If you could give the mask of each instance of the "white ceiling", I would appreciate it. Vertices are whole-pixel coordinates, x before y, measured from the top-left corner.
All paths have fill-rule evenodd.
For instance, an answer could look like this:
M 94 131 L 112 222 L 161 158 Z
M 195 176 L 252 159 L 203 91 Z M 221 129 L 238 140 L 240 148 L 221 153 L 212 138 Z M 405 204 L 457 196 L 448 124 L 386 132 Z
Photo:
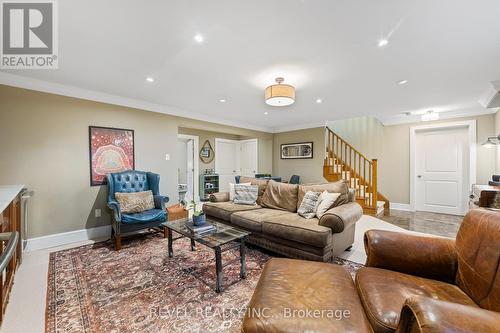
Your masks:
M 63 85 L 119 96 L 144 103 L 145 107 L 164 112 L 175 109 L 177 114 L 272 131 L 356 116 L 370 115 L 385 118 L 409 111 L 433 109 L 438 111 L 469 112 L 484 111 L 477 101 L 491 82 L 500 78 L 500 0 L 263 0 L 187 1 L 59 0 L 59 70 L 41 70 L 5 71 L 0 76 L 4 83 L 19 75 Z M 296 103 L 291 107 L 275 108 L 266 105 L 263 98 L 265 86 L 273 83 L 276 76 L 285 76 L 285 82 L 296 86 Z M 388 46 L 381 48 L 376 45 L 381 37 L 389 40 Z M 197 34 L 203 34 L 204 42 L 200 44 L 192 39 Z M 155 78 L 153 83 L 146 82 L 147 75 Z M 396 83 L 404 79 L 409 81 L 404 86 Z M 314 103 L 317 98 L 323 99 L 322 105 Z

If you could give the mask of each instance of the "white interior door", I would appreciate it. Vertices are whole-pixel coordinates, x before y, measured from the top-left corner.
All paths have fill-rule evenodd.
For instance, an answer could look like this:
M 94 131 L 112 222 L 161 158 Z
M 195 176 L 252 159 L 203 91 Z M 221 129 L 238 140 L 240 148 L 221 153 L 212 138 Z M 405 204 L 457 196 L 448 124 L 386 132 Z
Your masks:
M 238 173 L 240 168 L 239 159 L 240 161 L 240 155 L 239 142 L 234 140 L 221 139 L 217 138 L 215 140 L 215 171 L 219 176 L 219 191 L 224 192 L 229 191 L 229 183 L 235 183 L 235 177 Z
M 240 141 L 240 175 L 250 177 L 254 177 L 257 172 L 258 168 L 258 143 L 257 139 L 253 139 L 249 140 L 244 140 Z
M 194 140 L 190 139 L 187 142 L 186 148 L 187 152 L 187 191 L 185 197 L 186 201 L 190 202 L 194 200 Z
M 469 172 L 469 155 L 468 132 L 467 128 L 457 128 L 453 129 L 445 129 L 416 132 L 415 161 L 416 183 L 416 210 L 458 215 L 464 215 L 467 205 L 467 191 Z

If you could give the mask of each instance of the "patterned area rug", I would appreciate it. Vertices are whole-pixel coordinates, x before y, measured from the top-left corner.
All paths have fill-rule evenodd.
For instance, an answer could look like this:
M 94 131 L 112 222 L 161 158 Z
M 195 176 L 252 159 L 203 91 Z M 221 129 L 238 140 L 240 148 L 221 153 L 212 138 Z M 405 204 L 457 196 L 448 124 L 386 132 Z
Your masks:
M 116 252 L 109 241 L 56 252 L 50 254 L 47 295 L 46 333 L 72 332 L 155 332 L 239 332 L 242 318 L 265 263 L 271 256 L 255 248 L 250 248 L 247 253 L 247 279 L 239 280 L 239 262 L 224 267 L 224 291 L 218 295 L 215 291 L 215 263 L 213 250 L 198 244 L 195 252 L 191 252 L 188 238 L 174 241 L 174 258 L 169 258 L 167 254 L 167 240 L 153 234 L 125 241 L 121 251 Z M 335 263 L 345 266 L 353 276 L 361 265 L 341 259 L 336 259 Z M 230 251 L 223 253 L 223 262 L 239 257 L 239 252 Z

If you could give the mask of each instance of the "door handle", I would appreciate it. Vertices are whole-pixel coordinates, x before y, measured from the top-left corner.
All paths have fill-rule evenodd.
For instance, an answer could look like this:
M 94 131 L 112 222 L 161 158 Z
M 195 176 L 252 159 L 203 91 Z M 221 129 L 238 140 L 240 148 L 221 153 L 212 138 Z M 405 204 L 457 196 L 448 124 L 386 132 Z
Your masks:
M 418 178 L 422 178 L 422 175 L 417 175 Z

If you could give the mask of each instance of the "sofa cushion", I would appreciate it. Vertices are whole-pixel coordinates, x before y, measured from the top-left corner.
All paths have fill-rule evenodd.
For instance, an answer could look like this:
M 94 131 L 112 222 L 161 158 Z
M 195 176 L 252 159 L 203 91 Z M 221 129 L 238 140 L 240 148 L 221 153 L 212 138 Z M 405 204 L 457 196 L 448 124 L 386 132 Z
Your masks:
M 340 193 L 342 194 L 338 197 L 333 206 L 340 205 L 349 202 L 349 198 L 348 193 L 349 193 L 349 189 L 345 181 L 341 180 L 341 181 L 319 184 L 304 184 L 298 186 L 298 199 L 297 208 L 299 207 L 305 194 L 307 191 L 320 192 L 327 191 L 333 193 Z
M 226 221 L 230 221 L 230 217 L 234 212 L 252 210 L 257 209 L 261 209 L 261 207 L 257 205 L 248 205 L 236 204 L 232 202 L 229 201 L 225 202 L 207 202 L 203 204 L 203 210 L 207 215 L 215 217 Z
M 370 267 L 359 269 L 356 276 L 356 286 L 367 315 L 376 333 L 384 333 L 393 332 L 396 328 L 399 322 L 401 310 L 406 299 L 413 296 L 424 296 L 449 302 L 478 307 L 471 298 L 464 293 L 461 289 L 454 285 L 434 280 L 422 278 L 393 271 Z
M 269 182 L 262 198 L 261 205 L 264 207 L 282 210 L 286 210 L 293 213 L 297 211 L 297 195 L 298 185 L 293 184 L 279 183 L 272 180 Z
M 243 228 L 249 231 L 261 233 L 262 231 L 262 223 L 266 220 L 279 215 L 287 214 L 287 212 L 279 210 L 272 209 L 266 208 L 261 209 L 246 211 L 236 212 L 231 215 L 231 223 L 235 225 Z
M 157 221 L 166 221 L 167 214 L 166 214 L 165 210 L 161 209 L 151 209 L 143 212 L 135 213 L 121 214 L 121 222 L 125 224 L 134 224 L 147 223 Z
M 247 177 L 241 176 L 239 180 L 239 183 L 249 183 L 252 185 L 257 185 L 259 188 L 257 200 L 256 202 L 260 205 L 262 200 L 263 195 L 265 192 L 268 184 L 268 180 L 266 179 L 260 179 Z
M 330 228 L 318 225 L 318 218 L 306 219 L 294 213 L 288 213 L 268 218 L 267 217 L 262 225 L 262 233 L 294 241 L 311 245 L 317 247 L 324 247 L 332 242 L 332 231 Z
M 237 204 L 251 205 L 255 205 L 258 195 L 258 186 L 256 185 L 250 185 L 236 184 L 234 187 L 235 193 L 233 202 Z
M 248 333 L 265 332 L 342 332 L 371 333 L 372 331 L 362 307 L 350 274 L 341 266 L 325 263 L 279 258 L 272 258 L 266 264 L 257 285 L 242 324 L 242 332 Z M 347 314 L 342 318 L 329 315 L 323 311 L 330 311 L 345 313 L 342 310 L 348 310 Z M 311 315 L 297 315 L 306 311 L 310 311 Z

